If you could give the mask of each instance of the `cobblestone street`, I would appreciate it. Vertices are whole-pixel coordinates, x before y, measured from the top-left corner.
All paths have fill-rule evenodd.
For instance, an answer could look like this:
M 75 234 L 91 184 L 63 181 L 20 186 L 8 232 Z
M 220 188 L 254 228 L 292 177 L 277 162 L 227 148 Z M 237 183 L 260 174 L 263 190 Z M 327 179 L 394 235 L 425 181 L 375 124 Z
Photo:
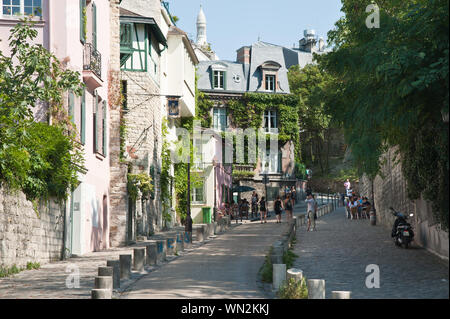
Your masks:
M 316 221 L 317 232 L 306 232 L 305 226 L 298 229 L 295 252 L 299 257 L 295 263 L 295 267 L 302 269 L 305 276 L 309 279 L 326 279 L 326 298 L 331 298 L 331 291 L 336 290 L 352 291 L 352 299 L 417 298 L 423 299 L 438 298 L 449 298 L 449 281 L 448 264 L 438 257 L 415 245 L 408 249 L 396 247 L 390 237 L 390 230 L 383 226 L 371 226 L 368 220 L 349 220 L 345 218 L 344 207 L 324 216 Z M 380 288 L 365 288 L 366 277 L 371 274 L 366 272 L 366 265 L 377 264 L 380 270 Z
M 214 298 L 226 299 L 237 298 L 271 298 L 265 291 L 260 288 L 258 281 L 258 272 L 264 261 L 268 248 L 287 228 L 284 214 L 282 224 L 276 224 L 272 213 L 271 219 L 266 223 L 244 221 L 244 224 L 220 236 L 189 254 L 172 262 L 140 279 L 131 287 L 131 291 L 123 294 L 122 298 L 139 299 Z

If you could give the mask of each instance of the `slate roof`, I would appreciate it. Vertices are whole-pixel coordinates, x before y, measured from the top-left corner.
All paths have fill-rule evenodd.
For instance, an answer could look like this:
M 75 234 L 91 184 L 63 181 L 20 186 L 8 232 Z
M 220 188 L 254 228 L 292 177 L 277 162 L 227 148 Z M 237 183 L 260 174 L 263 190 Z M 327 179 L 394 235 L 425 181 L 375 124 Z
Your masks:
M 278 63 L 281 67 L 278 72 L 279 89 L 276 93 L 289 94 L 290 90 L 287 73 L 289 68 L 294 65 L 298 65 L 302 68 L 308 64 L 313 63 L 313 53 L 302 51 L 298 49 L 292 49 L 261 41 L 259 41 L 251 45 L 251 57 L 250 64 L 226 61 L 203 61 L 199 63 L 198 68 L 199 79 L 198 80 L 198 89 L 205 91 L 213 91 L 211 80 L 212 70 L 211 66 L 215 64 L 221 64 L 226 67 L 226 90 L 214 90 L 218 92 L 222 91 L 231 93 L 260 92 L 266 92 L 261 86 L 262 74 L 260 66 L 266 62 L 271 61 Z M 236 76 L 239 76 L 241 80 L 238 84 L 235 80 Z M 321 54 L 325 52 L 315 52 Z

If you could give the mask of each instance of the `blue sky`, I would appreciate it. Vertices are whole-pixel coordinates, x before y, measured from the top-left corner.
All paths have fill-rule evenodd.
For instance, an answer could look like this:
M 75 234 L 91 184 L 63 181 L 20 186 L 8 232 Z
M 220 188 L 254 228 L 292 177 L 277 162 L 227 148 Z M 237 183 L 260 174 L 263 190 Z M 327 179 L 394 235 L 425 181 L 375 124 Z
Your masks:
M 180 19 L 177 26 L 184 30 L 194 40 L 196 36 L 196 20 L 201 4 L 205 13 L 208 24 L 207 31 L 208 41 L 221 60 L 236 60 L 236 50 L 245 45 L 249 45 L 257 41 L 259 36 L 262 41 L 290 47 L 295 43 L 298 48 L 298 42 L 303 35 L 303 30 L 310 28 L 316 30 L 316 35 L 327 38 L 326 34 L 329 30 L 334 28 L 334 23 L 342 16 L 340 0 L 232 0 L 169 0 L 171 13 Z

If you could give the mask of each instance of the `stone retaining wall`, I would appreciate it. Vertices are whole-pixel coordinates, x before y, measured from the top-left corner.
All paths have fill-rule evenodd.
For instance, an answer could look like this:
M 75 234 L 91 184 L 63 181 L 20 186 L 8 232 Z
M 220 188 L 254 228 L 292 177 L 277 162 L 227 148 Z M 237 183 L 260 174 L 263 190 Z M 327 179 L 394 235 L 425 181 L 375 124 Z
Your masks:
M 0 187 L 0 266 L 7 268 L 16 265 L 20 267 L 26 266 L 27 262 L 34 262 L 45 263 L 60 259 L 63 249 L 64 207 L 61 207 L 52 200 L 45 204 L 39 205 L 38 209 L 39 215 L 36 213 L 31 202 L 26 199 L 25 195 L 21 192 L 10 192 L 4 188 Z
M 396 218 L 390 212 L 389 207 L 392 206 L 397 210 L 409 214 L 414 212 L 414 216 L 410 221 L 414 228 L 415 236 L 414 241 L 416 243 L 441 257 L 448 259 L 449 255 L 449 243 L 448 232 L 443 231 L 440 226 L 435 220 L 430 203 L 422 199 L 413 201 L 409 200 L 407 196 L 406 181 L 401 170 L 401 164 L 394 165 L 394 149 L 390 149 L 384 156 L 385 162 L 379 175 L 372 181 L 367 176 L 363 176 L 360 180 L 360 190 L 362 195 L 368 197 L 371 202 L 375 201 L 375 205 L 377 216 L 377 223 L 387 227 L 390 230 Z

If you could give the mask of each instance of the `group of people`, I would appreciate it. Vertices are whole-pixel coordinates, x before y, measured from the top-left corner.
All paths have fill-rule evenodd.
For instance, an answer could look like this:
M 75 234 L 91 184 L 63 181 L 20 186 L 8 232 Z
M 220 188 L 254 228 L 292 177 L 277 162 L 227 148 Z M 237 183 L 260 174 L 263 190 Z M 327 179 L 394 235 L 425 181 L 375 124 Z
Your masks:
M 242 223 L 244 217 L 248 220 L 250 215 L 252 219 L 258 217 L 259 213 L 260 221 L 262 223 L 267 223 L 268 211 L 268 207 L 266 199 L 263 195 L 260 199 L 256 191 L 253 191 L 250 202 L 246 198 L 240 199 L 236 202 L 232 199 L 231 205 L 226 204 L 225 208 L 226 214 L 231 216 L 231 218 L 236 220 L 236 224 L 240 218 Z M 281 214 L 284 209 L 286 212 L 288 222 L 293 219 L 293 210 L 296 200 L 296 193 L 294 187 L 286 192 L 285 198 L 282 200 L 279 195 L 274 202 L 274 209 L 277 219 L 276 223 L 281 223 Z
M 344 184 L 346 191 L 347 197 L 342 196 L 343 201 L 346 208 L 346 215 L 348 219 L 368 219 L 371 208 L 371 203 L 369 202 L 367 197 L 357 196 L 353 190 L 352 192 L 351 185 L 348 178 Z
M 346 201 L 346 206 L 347 218 L 350 219 L 354 220 L 359 219 L 367 219 L 369 218 L 369 214 L 371 207 L 371 203 L 369 202 L 367 197 L 357 196 L 350 196 Z

